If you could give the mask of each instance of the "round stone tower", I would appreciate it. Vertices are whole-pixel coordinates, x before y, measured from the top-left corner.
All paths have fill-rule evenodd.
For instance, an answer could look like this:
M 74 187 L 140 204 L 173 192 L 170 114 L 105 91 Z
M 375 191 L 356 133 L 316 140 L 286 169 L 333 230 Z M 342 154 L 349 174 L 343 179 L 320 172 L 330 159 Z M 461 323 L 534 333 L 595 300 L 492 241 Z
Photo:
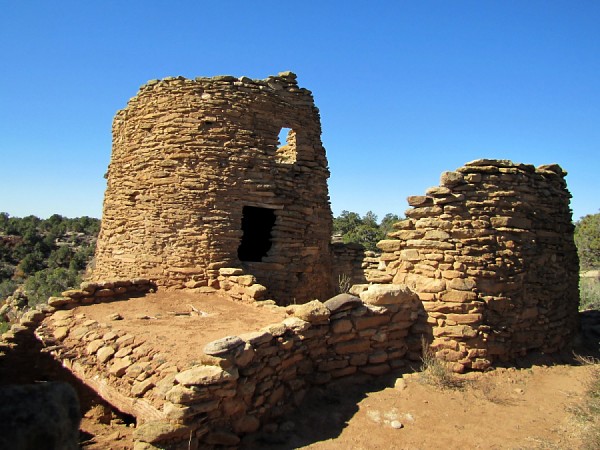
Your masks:
M 191 80 L 180 77 L 148 82 L 114 119 L 112 156 L 108 171 L 101 232 L 97 244 L 94 280 L 148 278 L 161 286 L 174 287 L 212 285 L 218 277 L 219 268 L 235 267 L 255 276 L 278 303 L 303 302 L 316 298 L 324 300 L 333 293 L 329 244 L 333 225 L 327 186 L 329 174 L 325 152 L 322 145 L 319 114 L 309 90 L 299 88 L 294 73 L 286 72 L 263 80 L 223 76 Z

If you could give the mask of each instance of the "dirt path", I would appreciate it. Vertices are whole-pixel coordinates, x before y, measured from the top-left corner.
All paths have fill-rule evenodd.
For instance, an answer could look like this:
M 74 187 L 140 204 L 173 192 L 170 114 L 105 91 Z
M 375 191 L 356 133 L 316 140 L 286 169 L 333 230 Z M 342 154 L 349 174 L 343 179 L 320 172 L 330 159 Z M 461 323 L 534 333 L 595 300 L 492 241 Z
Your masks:
M 465 378 L 465 386 L 459 390 L 440 390 L 422 382 L 418 373 L 406 375 L 398 386 L 394 387 L 397 375 L 355 386 L 346 380 L 324 389 L 316 389 L 309 395 L 300 411 L 288 417 L 277 432 L 260 436 L 255 441 L 246 441 L 247 448 L 276 449 L 303 448 L 314 450 L 345 449 L 457 449 L 473 448 L 490 449 L 542 448 L 571 449 L 580 448 L 577 424 L 570 410 L 582 400 L 586 382 L 592 374 L 589 366 L 556 365 L 551 367 L 533 366 L 528 369 L 500 369 L 483 374 L 473 374 Z

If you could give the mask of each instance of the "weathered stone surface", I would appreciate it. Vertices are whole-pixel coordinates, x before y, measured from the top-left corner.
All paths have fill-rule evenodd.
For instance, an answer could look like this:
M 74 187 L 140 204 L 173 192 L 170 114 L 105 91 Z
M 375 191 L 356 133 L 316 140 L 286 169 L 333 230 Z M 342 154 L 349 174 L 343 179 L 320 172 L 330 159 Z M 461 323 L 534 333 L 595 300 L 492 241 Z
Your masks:
M 440 183 L 443 186 L 449 187 L 453 187 L 464 183 L 465 182 L 463 174 L 459 172 L 455 172 L 447 171 L 448 172 L 443 172 L 441 176 Z
M 74 300 L 68 297 L 50 297 L 47 302 L 49 306 L 55 307 L 59 307 L 70 304 L 74 303 Z
M 473 301 L 477 299 L 477 294 L 473 292 L 467 291 L 459 291 L 454 290 L 450 291 L 442 292 L 441 298 L 443 301 L 450 302 L 456 302 L 460 303 Z
M 121 377 L 125 374 L 126 370 L 133 363 L 129 357 L 124 358 L 115 358 L 109 369 L 109 373 L 117 377 Z
M 215 356 L 223 357 L 227 355 L 233 354 L 240 350 L 243 345 L 244 345 L 244 341 L 240 337 L 236 336 L 228 336 L 211 342 L 206 345 L 203 350 L 205 354 Z
M 288 329 L 298 333 L 303 332 L 309 329 L 311 325 L 311 323 L 301 319 L 297 317 L 288 317 L 282 322 L 284 326 Z
M 200 365 L 179 373 L 175 376 L 175 380 L 180 384 L 186 386 L 205 385 L 236 380 L 239 376 L 237 370 L 235 369 L 227 371 L 219 367 L 213 366 Z
M 310 91 L 299 87 L 294 76 L 271 76 L 267 81 L 222 77 L 187 79 L 176 77 L 150 82 L 141 89 L 116 116 L 113 122 L 113 150 L 108 172 L 101 232 L 98 239 L 92 282 L 121 278 L 151 278 L 159 286 L 180 287 L 219 286 L 219 277 L 242 277 L 237 285 L 245 288 L 243 292 L 231 293 L 232 297 L 245 302 L 266 298 L 266 293 L 282 304 L 328 298 L 334 293 L 329 246 L 333 228 L 327 185 L 329 173 L 325 151 L 322 144 L 320 119 Z M 262 222 L 256 214 L 272 214 L 277 217 L 264 235 L 252 234 L 253 222 Z M 289 126 L 285 142 L 279 142 L 279 133 Z M 253 283 L 245 276 L 255 276 L 261 284 Z M 254 248 L 257 236 L 265 241 Z
M 244 341 L 249 343 L 255 346 L 268 342 L 274 337 L 269 331 L 263 330 L 259 331 L 241 334 L 239 337 Z
M 308 322 L 319 322 L 328 319 L 331 313 L 329 309 L 321 302 L 317 300 L 312 301 L 307 303 L 299 306 L 295 309 L 294 314 L 296 317 Z
M 55 339 L 60 341 L 65 339 L 68 336 L 70 329 L 69 327 L 62 326 L 64 327 L 59 327 L 54 330 L 53 335 Z
M 115 353 L 115 349 L 111 346 L 106 346 L 101 348 L 100 348 L 97 353 L 97 358 L 98 362 L 103 364 L 104 363 L 108 361 Z
M 220 268 L 219 270 L 219 274 L 225 276 L 230 276 L 243 275 L 243 269 L 237 268 Z
M 374 305 L 384 305 L 397 304 L 414 301 L 417 298 L 415 293 L 410 290 L 406 285 L 392 284 L 390 285 L 372 285 L 365 291 L 360 294 L 360 298 L 366 303 Z
M 209 400 L 186 406 L 166 402 L 162 408 L 166 418 L 173 421 L 183 421 L 199 414 L 213 411 L 219 407 L 219 400 Z
M 448 282 L 448 288 L 456 290 L 466 291 L 470 291 L 476 287 L 476 281 L 470 278 L 454 278 Z
M 210 398 L 210 395 L 207 389 L 201 388 L 194 386 L 185 387 L 184 385 L 176 385 L 167 392 L 165 399 L 173 403 L 186 404 L 194 403 L 200 400 L 206 400 Z
M 383 269 L 394 277 L 392 283 L 405 284 L 418 295 L 428 316 L 427 320 L 412 326 L 411 331 L 433 332 L 451 346 L 465 348 L 469 353 L 453 356 L 457 369 L 488 367 L 493 358 L 509 359 L 521 353 L 524 348 L 555 351 L 575 334 L 577 302 L 577 261 L 572 236 L 573 229 L 564 173 L 560 167 L 555 165 L 536 167 L 504 160 L 483 159 L 468 163 L 455 171 L 442 173 L 440 186 L 427 189 L 426 195 L 409 197 L 409 204 L 414 207 L 406 212 L 408 220 L 393 227 L 397 230 L 379 245 L 384 251 L 380 258 Z M 502 335 L 503 342 L 488 339 L 480 343 L 475 327 L 493 335 L 497 332 Z M 486 354 L 470 353 L 471 350 L 485 350 Z
M 133 439 L 149 443 L 159 443 L 173 439 L 190 437 L 189 436 L 192 429 L 188 426 L 173 423 L 158 421 L 151 421 L 143 424 L 136 428 L 133 433 Z
M 131 394 L 135 397 L 141 397 L 147 392 L 155 386 L 154 381 L 149 379 L 138 382 L 137 382 L 133 384 L 131 390 Z
M 363 302 L 359 297 L 352 295 L 343 293 L 335 296 L 326 301 L 324 304 L 331 312 L 331 313 L 335 313 L 355 308 L 355 307 L 362 306 Z
M 390 321 L 389 315 L 374 315 L 372 316 L 367 316 L 357 317 L 354 321 L 357 330 L 362 330 L 370 328 L 374 328 L 386 323 Z

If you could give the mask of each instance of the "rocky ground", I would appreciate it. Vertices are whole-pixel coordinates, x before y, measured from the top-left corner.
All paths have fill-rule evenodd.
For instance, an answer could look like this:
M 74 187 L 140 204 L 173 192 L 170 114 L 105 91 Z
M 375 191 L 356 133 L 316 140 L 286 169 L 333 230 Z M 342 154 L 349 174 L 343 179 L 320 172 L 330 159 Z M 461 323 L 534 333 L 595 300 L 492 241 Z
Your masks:
M 593 375 L 593 366 L 582 364 L 569 352 L 551 357 L 535 355 L 518 362 L 518 368 L 500 368 L 484 373 L 474 373 L 460 376 L 458 388 L 450 389 L 428 384 L 417 367 L 406 367 L 401 371 L 378 378 L 346 379 L 325 388 L 317 387 L 311 391 L 300 409 L 277 424 L 268 424 L 262 432 L 243 441 L 243 449 L 286 449 L 295 448 L 328 449 L 349 448 L 360 449 L 507 448 L 582 448 L 581 425 L 575 413 L 576 408 L 583 400 L 587 383 Z M 0 384 L 23 383 L 45 380 L 65 380 L 76 386 L 82 407 L 81 444 L 83 449 L 132 449 L 133 418 L 117 413 L 42 351 L 37 341 L 33 340 L 18 351 L 6 349 L 0 360 Z M 600 312 L 582 314 L 584 330 L 576 350 L 585 356 L 599 357 Z M 181 324 L 181 317 L 175 315 L 166 319 Z M 136 312 L 128 309 L 125 316 Z

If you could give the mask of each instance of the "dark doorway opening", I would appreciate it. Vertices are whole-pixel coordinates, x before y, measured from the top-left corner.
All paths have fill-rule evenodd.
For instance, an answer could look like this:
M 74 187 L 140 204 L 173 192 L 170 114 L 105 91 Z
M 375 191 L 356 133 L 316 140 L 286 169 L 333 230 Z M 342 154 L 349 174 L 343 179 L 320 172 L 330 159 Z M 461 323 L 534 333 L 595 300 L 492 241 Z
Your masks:
M 249 206 L 243 206 L 242 231 L 243 233 L 240 245 L 238 249 L 238 256 L 240 261 L 259 262 L 266 256 L 272 245 L 271 234 L 276 219 L 274 210 L 266 208 L 262 208 Z

